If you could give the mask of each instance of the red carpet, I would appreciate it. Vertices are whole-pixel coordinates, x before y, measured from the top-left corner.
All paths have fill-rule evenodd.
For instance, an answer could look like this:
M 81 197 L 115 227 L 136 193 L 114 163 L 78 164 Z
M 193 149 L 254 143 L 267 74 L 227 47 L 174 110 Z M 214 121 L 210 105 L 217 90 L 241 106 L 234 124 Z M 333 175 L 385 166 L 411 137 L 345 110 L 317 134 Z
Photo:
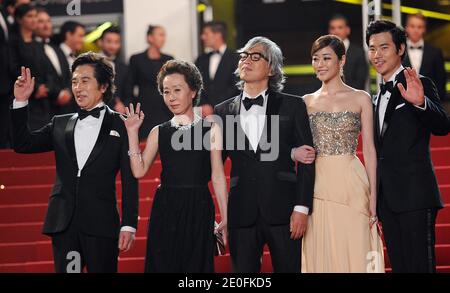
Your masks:
M 34 155 L 21 155 L 8 151 L 0 151 L 0 272 L 53 272 L 52 254 L 50 238 L 41 234 L 42 224 L 46 210 L 48 198 L 54 179 L 55 171 L 53 153 Z M 446 207 L 439 212 L 436 227 L 437 234 L 436 245 L 438 272 L 450 272 L 450 137 L 432 137 L 432 156 L 436 171 L 440 188 Z M 119 266 L 119 272 L 143 272 L 147 226 L 154 192 L 159 183 L 160 163 L 157 161 L 145 178 L 140 181 L 140 200 L 139 213 L 140 217 L 136 243 L 132 251 L 120 255 Z M 215 259 L 217 272 L 231 272 L 229 254 Z M 263 258 L 263 272 L 271 272 L 271 267 L 270 255 L 266 251 Z M 119 176 L 117 184 L 117 189 L 120 194 L 121 190 Z M 228 161 L 225 169 L 229 175 L 230 165 Z

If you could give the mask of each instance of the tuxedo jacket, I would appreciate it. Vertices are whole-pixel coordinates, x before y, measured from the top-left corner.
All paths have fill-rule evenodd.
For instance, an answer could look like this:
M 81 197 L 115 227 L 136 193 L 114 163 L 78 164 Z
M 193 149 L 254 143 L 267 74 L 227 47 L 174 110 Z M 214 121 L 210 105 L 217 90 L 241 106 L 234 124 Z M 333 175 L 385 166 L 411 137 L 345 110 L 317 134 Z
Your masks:
M 447 74 L 445 68 L 445 64 L 443 54 L 441 50 L 430 45 L 426 43 L 424 44 L 422 61 L 420 69 L 420 74 L 428 77 L 434 82 L 437 88 L 438 93 L 441 100 L 446 100 L 446 86 Z M 403 65 L 408 67 L 412 67 L 411 62 L 408 55 L 406 55 L 403 61 Z
M 82 232 L 93 236 L 114 238 L 118 237 L 121 226 L 129 226 L 137 228 L 138 212 L 138 182 L 132 175 L 128 154 L 128 142 L 126 129 L 118 113 L 113 112 L 107 107 L 98 138 L 92 151 L 79 177 L 77 177 L 78 169 L 74 140 L 74 134 L 75 126 L 78 120 L 78 114 L 55 116 L 49 124 L 38 131 L 30 132 L 27 127 L 28 107 L 11 110 L 13 130 L 13 143 L 15 152 L 27 154 L 54 151 L 56 162 L 56 179 L 49 200 L 48 208 L 42 233 L 49 235 L 65 231 L 70 224 L 75 212 L 81 223 L 80 228 Z M 116 176 L 120 170 L 122 181 L 122 221 L 120 222 L 116 199 Z
M 426 111 L 417 108 L 402 97 L 397 87 L 392 91 L 387 107 L 383 124 L 381 127 L 378 121 L 380 94 L 378 95 L 374 117 L 375 133 L 375 143 L 378 157 L 377 170 L 377 184 L 378 192 L 384 199 L 390 209 L 395 212 L 405 212 L 429 208 L 441 208 L 443 205 L 430 155 L 430 135 L 447 135 L 450 130 L 450 120 L 441 105 L 435 85 L 429 78 L 421 76 L 426 98 Z M 403 71 L 396 78 L 397 83 L 402 83 L 405 88 L 407 87 Z
M 44 57 L 47 64 L 47 69 L 45 73 L 47 82 L 46 85 L 49 90 L 49 95 L 52 100 L 56 100 L 61 90 L 66 89 L 71 90 L 71 70 L 64 54 L 60 47 L 51 43 L 47 45 L 52 47 L 56 54 L 61 68 L 61 75 L 59 75 L 56 69 L 53 64 L 48 57 L 44 51 Z
M 11 50 L 9 42 L 6 38 L 5 32 L 0 25 L 0 99 L 10 99 L 9 95 L 13 86 L 14 81 L 17 76 L 15 71 L 12 66 L 11 59 Z M 6 14 L 0 4 L 0 13 L 2 14 L 6 24 L 8 27 L 8 35 L 10 39 L 12 33 L 8 23 Z
M 357 89 L 365 90 L 365 89 L 369 74 L 368 64 L 366 59 L 366 55 L 363 49 L 350 43 L 350 45 L 346 53 L 346 62 L 344 66 L 344 76 L 346 84 Z
M 239 94 L 239 92 L 236 86 L 237 79 L 234 73 L 238 65 L 239 57 L 237 53 L 227 48 L 224 53 L 218 66 L 214 79 L 211 79 L 209 73 L 210 57 L 213 53 L 206 53 L 199 56 L 195 63 L 202 75 L 205 90 L 202 94 L 200 104 L 209 104 L 214 106 L 230 98 Z
M 299 97 L 271 91 L 268 96 L 265 127 L 256 154 L 249 146 L 249 142 L 241 126 L 239 117 L 242 98 L 242 94 L 215 106 L 216 115 L 222 119 L 222 126 L 224 142 L 224 156 L 230 158 L 232 163 L 228 214 L 228 224 L 230 228 L 248 227 L 254 225 L 260 215 L 269 225 L 280 225 L 289 224 L 295 205 L 307 206 L 312 212 L 312 203 L 315 173 L 314 163 L 310 165 L 296 164 L 291 158 L 291 149 L 303 145 L 313 145 L 306 106 L 303 100 Z M 263 159 L 263 157 L 275 149 L 275 142 L 279 142 L 278 155 L 272 160 Z M 245 141 L 245 149 L 238 149 L 237 137 L 243 137 Z M 274 127 L 271 117 L 279 115 L 279 124 Z M 227 117 L 235 122 L 228 125 L 226 121 Z M 272 143 L 272 148 L 268 148 L 267 142 Z

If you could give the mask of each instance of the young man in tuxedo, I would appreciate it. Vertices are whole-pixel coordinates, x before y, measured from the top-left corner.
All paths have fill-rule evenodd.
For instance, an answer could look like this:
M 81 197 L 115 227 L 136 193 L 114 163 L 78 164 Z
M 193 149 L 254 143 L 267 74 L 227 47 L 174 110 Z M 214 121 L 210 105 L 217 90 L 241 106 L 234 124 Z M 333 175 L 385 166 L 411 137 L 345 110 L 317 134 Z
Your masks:
M 337 35 L 344 43 L 346 51 L 346 61 L 343 69 L 344 77 L 346 84 L 356 89 L 365 90 L 367 81 L 369 76 L 368 63 L 367 65 L 366 55 L 362 46 L 354 45 L 349 39 L 351 32 L 348 20 L 345 16 L 337 14 L 330 18 L 328 30 L 330 34 Z
M 228 48 L 226 43 L 227 33 L 227 27 L 225 22 L 214 21 L 205 23 L 203 26 L 201 37 L 204 47 L 209 49 L 209 52 L 201 54 L 197 59 L 195 63 L 202 75 L 204 83 L 205 90 L 200 101 L 200 105 L 202 105 L 203 113 L 206 116 L 212 113 L 214 106 L 240 93 L 236 87 L 237 80 L 234 72 L 238 63 L 238 55 L 232 50 Z
M 250 40 L 240 52 L 240 59 L 237 71 L 240 79 L 241 94 L 216 106 L 215 111 L 223 126 L 224 154 L 232 160 L 228 214 L 229 241 L 233 272 L 255 273 L 260 271 L 264 245 L 268 245 L 271 255 L 274 272 L 301 272 L 301 237 L 306 231 L 308 215 L 311 212 L 315 174 L 314 164 L 307 165 L 297 164 L 291 159 L 291 151 L 296 147 L 302 145 L 313 145 L 305 102 L 300 97 L 281 93 L 285 78 L 282 71 L 283 57 L 280 48 L 271 40 L 261 37 L 257 37 Z
M 369 24 L 366 33 L 369 60 L 383 79 L 376 101 L 376 114 L 374 115 L 375 139 L 378 160 L 377 165 L 377 205 L 378 215 L 382 224 L 389 257 L 393 272 L 435 272 L 436 266 L 434 249 L 435 241 L 435 223 L 437 212 L 443 205 L 430 155 L 430 135 L 447 135 L 450 130 L 450 121 L 440 103 L 436 87 L 429 78 L 418 75 L 414 69 L 403 68 L 401 62 L 406 50 L 406 36 L 404 31 L 393 23 L 388 21 L 377 21 Z
M 427 25 L 425 16 L 419 13 L 415 14 L 407 15 L 405 29 L 408 38 L 407 43 L 406 56 L 403 61 L 403 65 L 414 68 L 419 73 L 430 78 L 435 83 L 441 100 L 446 100 L 446 80 L 447 74 L 445 68 L 445 64 L 442 50 L 434 47 L 429 44 L 424 42 L 424 38 Z
M 43 45 L 45 54 L 44 58 L 47 63 L 45 75 L 47 81 L 45 85 L 49 90 L 48 91 L 49 98 L 52 103 L 52 111 L 56 114 L 62 114 L 59 108 L 70 107 L 75 103 L 72 97 L 72 93 L 70 89 L 71 81 L 71 72 L 66 58 L 60 47 L 55 45 L 50 42 L 50 39 L 53 35 L 53 27 L 50 15 L 46 9 L 39 7 L 37 10 L 37 24 L 35 34 L 35 40 Z
M 131 97 L 126 97 L 124 86 L 125 86 L 125 80 L 128 73 L 128 67 L 121 59 L 119 55 L 121 50 L 122 45 L 121 40 L 121 30 L 117 27 L 111 27 L 103 31 L 100 39 L 98 40 L 98 44 L 102 51 L 102 52 L 114 66 L 115 71 L 116 75 L 115 80 L 116 91 L 112 100 L 110 104 L 117 112 L 121 113 L 125 113 L 125 105 L 129 105 Z
M 22 68 L 22 72 L 15 84 L 13 108 L 11 112 L 13 129 L 13 140 L 14 150 L 19 153 L 34 153 L 54 151 L 56 162 L 56 180 L 53 188 L 43 229 L 43 233 L 52 237 L 53 250 L 56 272 L 66 272 L 72 264 L 71 253 L 78 252 L 81 260 L 79 268 L 86 266 L 88 272 L 116 272 L 119 250 L 126 251 L 130 249 L 134 241 L 138 217 L 138 181 L 132 176 L 128 154 L 128 143 L 126 130 L 119 114 L 110 110 L 105 104 L 113 95 L 113 86 L 114 72 L 111 64 L 101 55 L 90 52 L 79 56 L 73 64 L 72 89 L 76 102 L 80 108 L 79 113 L 55 116 L 48 125 L 37 131 L 30 132 L 27 126 L 28 112 L 27 104 L 34 87 L 34 80 L 29 69 Z M 116 174 L 121 171 L 122 189 L 122 221 L 120 221 L 116 199 Z

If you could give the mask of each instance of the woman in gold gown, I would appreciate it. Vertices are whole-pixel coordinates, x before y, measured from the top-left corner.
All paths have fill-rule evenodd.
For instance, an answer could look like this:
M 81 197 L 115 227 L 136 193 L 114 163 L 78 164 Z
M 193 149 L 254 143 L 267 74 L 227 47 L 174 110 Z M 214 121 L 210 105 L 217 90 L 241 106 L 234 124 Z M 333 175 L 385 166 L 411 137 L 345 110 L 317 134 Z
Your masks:
M 315 159 L 316 177 L 312 213 L 308 220 L 308 227 L 303 239 L 302 254 L 302 272 L 334 272 L 338 273 L 359 272 L 384 272 L 383 246 L 377 227 L 376 204 L 376 156 L 373 132 L 373 108 L 370 96 L 365 92 L 351 88 L 342 81 L 341 73 L 345 60 L 345 48 L 343 42 L 336 36 L 329 35 L 321 37 L 314 42 L 311 53 L 313 66 L 318 79 L 322 81 L 322 87 L 317 91 L 304 97 L 307 106 L 314 143 L 314 148 L 303 146 L 294 151 L 295 159 L 303 163 L 312 163 Z M 361 132 L 365 168 L 356 155 L 358 137 Z

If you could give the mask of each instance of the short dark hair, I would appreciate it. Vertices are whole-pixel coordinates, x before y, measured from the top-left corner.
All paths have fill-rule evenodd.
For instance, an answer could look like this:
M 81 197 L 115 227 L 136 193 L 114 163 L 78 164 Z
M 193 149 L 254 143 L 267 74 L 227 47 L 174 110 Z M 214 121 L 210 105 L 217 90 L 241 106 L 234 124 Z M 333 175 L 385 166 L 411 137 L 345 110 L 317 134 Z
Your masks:
M 343 42 L 338 36 L 332 35 L 325 35 L 320 37 L 313 43 L 311 51 L 311 57 L 318 51 L 326 47 L 330 47 L 335 53 L 340 61 L 344 55 L 346 51 L 345 46 Z
M 228 31 L 227 25 L 225 22 L 221 21 L 212 21 L 204 23 L 203 28 L 203 29 L 208 28 L 209 28 L 215 33 L 219 33 L 221 34 L 224 41 L 227 39 Z
M 74 21 L 68 21 L 64 23 L 63 24 L 60 29 L 60 41 L 63 42 L 66 40 L 66 34 L 69 32 L 73 34 L 79 26 L 80 27 L 84 29 L 85 29 L 85 26 L 82 24 L 78 22 Z
M 21 19 L 29 12 L 33 10 L 36 10 L 36 7 L 32 4 L 21 4 L 15 8 L 14 14 L 14 18 L 17 19 Z
M 99 86 L 105 85 L 108 87 L 103 95 L 103 102 L 108 103 L 111 99 L 115 91 L 114 81 L 115 75 L 114 68 L 112 64 L 104 55 L 96 53 L 89 51 L 91 52 L 84 53 L 77 57 L 72 66 L 72 72 L 74 72 L 77 67 L 84 65 L 91 65 L 94 69 L 94 76 L 98 82 Z
M 202 76 L 199 70 L 193 63 L 179 60 L 168 60 L 163 66 L 159 72 L 157 77 L 158 89 L 161 95 L 163 95 L 163 82 L 165 77 L 172 74 L 180 74 L 184 76 L 186 82 L 191 90 L 197 92 L 196 96 L 193 101 L 193 106 L 197 105 L 201 95 L 201 91 L 203 90 L 203 81 Z
M 43 7 L 37 6 L 39 7 L 36 7 L 37 12 L 38 14 L 41 13 L 45 13 L 49 15 L 50 15 L 47 9 Z
M 148 36 L 153 34 L 155 29 L 160 28 L 162 28 L 162 26 L 158 25 L 149 25 L 147 31 L 147 36 Z
M 6 7 L 11 6 L 15 6 L 17 1 L 15 0 L 4 0 L 3 2 L 3 6 Z
M 405 31 L 394 23 L 389 21 L 383 20 L 377 20 L 379 21 L 374 21 L 369 24 L 366 30 L 366 43 L 368 47 L 369 45 L 370 37 L 375 34 L 377 34 L 385 32 L 389 32 L 396 47 L 397 53 L 401 50 L 401 45 L 404 45 L 406 48 L 406 35 Z M 406 49 L 401 58 L 403 59 L 406 53 Z
M 348 18 L 346 17 L 342 14 L 335 14 L 330 18 L 329 23 L 332 21 L 337 20 L 343 20 L 348 27 L 350 26 L 349 23 Z
M 109 33 L 111 33 L 121 35 L 121 31 L 119 27 L 113 26 L 112 26 L 108 28 L 103 31 L 100 38 L 101 39 L 103 40 L 105 36 Z

